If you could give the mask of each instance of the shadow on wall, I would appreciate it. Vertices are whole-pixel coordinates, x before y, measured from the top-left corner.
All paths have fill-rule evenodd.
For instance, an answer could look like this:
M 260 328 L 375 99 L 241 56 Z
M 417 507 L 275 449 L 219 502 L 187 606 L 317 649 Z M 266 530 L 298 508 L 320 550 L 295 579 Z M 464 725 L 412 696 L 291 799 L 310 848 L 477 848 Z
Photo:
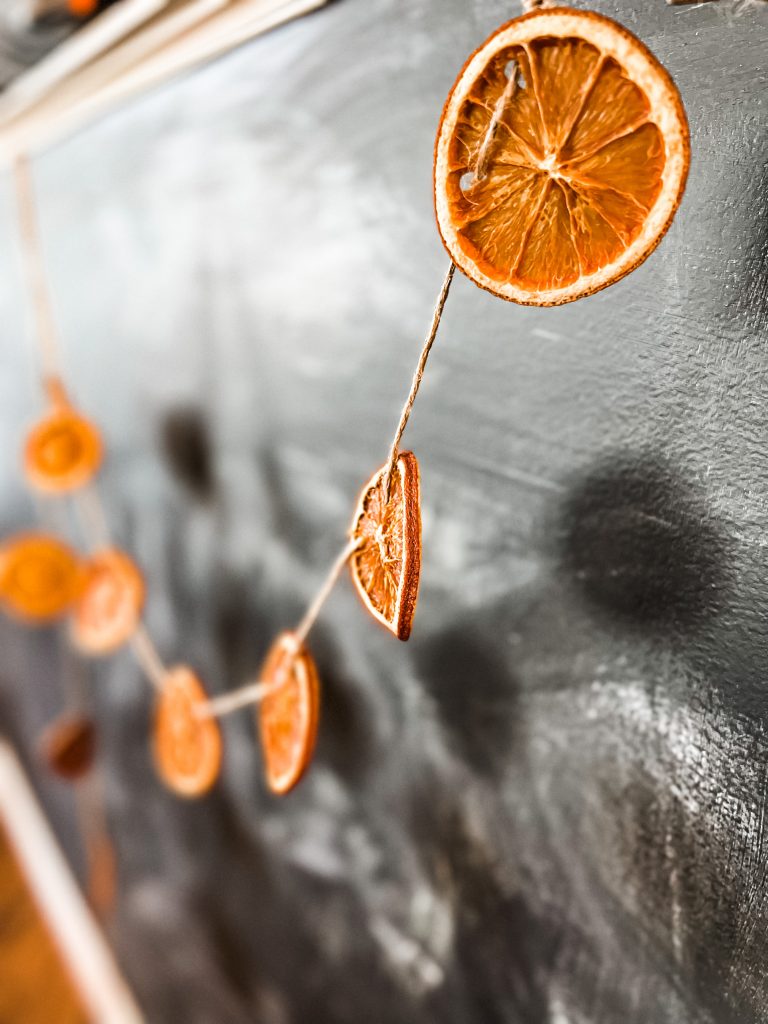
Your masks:
M 573 486 L 560 512 L 561 564 L 567 576 L 580 588 L 593 610 L 622 625 L 662 633 L 696 631 L 719 615 L 727 586 L 732 543 L 695 484 L 663 457 L 643 453 L 639 458 L 621 451 L 596 468 Z
M 569 585 L 582 597 L 597 621 L 659 640 L 665 638 L 678 644 L 676 651 L 696 674 L 694 678 L 707 680 L 707 688 L 695 687 L 691 697 L 707 703 L 718 692 L 732 715 L 744 715 L 756 723 L 764 723 L 766 712 L 765 679 L 768 672 L 768 641 L 765 630 L 765 610 L 768 605 L 768 555 L 762 545 L 740 541 L 736 532 L 711 511 L 701 487 L 681 469 L 662 456 L 618 452 L 573 485 L 559 513 L 557 562 Z
M 514 747 L 518 728 L 519 682 L 511 672 L 504 648 L 488 641 L 486 617 L 482 616 L 477 622 L 469 622 L 466 617 L 446 630 L 422 642 L 414 651 L 419 678 L 431 696 L 450 745 L 458 756 L 480 774 L 492 779 L 502 772 Z
M 215 477 L 209 426 L 203 410 L 195 406 L 189 405 L 173 408 L 164 416 L 160 428 L 161 449 L 169 469 L 175 479 L 200 501 L 211 501 L 215 494 Z

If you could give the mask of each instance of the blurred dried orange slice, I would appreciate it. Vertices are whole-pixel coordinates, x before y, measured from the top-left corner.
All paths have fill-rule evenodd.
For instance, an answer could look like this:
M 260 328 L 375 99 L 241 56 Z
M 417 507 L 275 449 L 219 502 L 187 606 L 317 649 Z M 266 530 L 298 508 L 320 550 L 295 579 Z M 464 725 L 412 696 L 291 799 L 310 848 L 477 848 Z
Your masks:
M 99 432 L 91 423 L 65 404 L 59 404 L 33 427 L 27 436 L 24 452 L 24 470 L 27 481 L 36 490 L 47 493 L 64 493 L 72 491 L 85 485 L 94 477 L 102 461 L 102 444 Z
M 84 18 L 89 16 L 97 11 L 99 4 L 98 0 L 68 0 L 68 8 L 71 14 L 79 18 Z
M 360 544 L 349 559 L 352 578 L 365 605 L 372 614 L 401 640 L 407 640 L 410 634 L 417 599 L 421 559 L 421 527 L 418 462 L 412 452 L 399 453 L 386 500 L 384 468 L 377 473 L 362 492 L 353 522 L 351 534 Z
M 617 23 L 593 12 L 554 8 L 532 12 L 501 27 L 468 61 L 448 97 L 436 140 L 434 184 L 438 227 L 452 259 L 472 280 L 503 298 L 530 305 L 554 305 L 571 301 L 610 285 L 639 265 L 658 245 L 679 206 L 687 177 L 690 155 L 688 126 L 682 100 L 668 72 L 637 38 Z
M 319 717 L 320 689 L 315 663 L 307 648 L 298 643 L 293 633 L 287 632 L 280 635 L 271 648 L 262 669 L 260 678 L 265 685 L 275 687 L 261 701 L 257 713 L 267 783 L 274 794 L 284 795 L 296 785 L 303 775 L 310 761 L 315 746 Z
M 185 666 L 177 666 L 167 672 L 163 690 L 157 702 L 154 726 L 154 755 L 159 775 L 169 788 L 178 795 L 189 798 L 201 796 L 211 788 L 220 773 L 222 750 L 220 729 L 216 719 L 199 714 L 199 708 L 208 700 L 202 683 L 192 670 Z
M 72 622 L 72 638 L 76 646 L 85 653 L 98 655 L 115 651 L 132 636 L 139 623 L 145 596 L 144 580 L 139 569 L 129 557 L 120 551 L 111 548 L 98 551 L 85 565 L 82 590 L 73 611 Z
M 96 733 L 94 724 L 91 719 L 81 715 L 63 715 L 46 728 L 40 739 L 40 752 L 45 762 L 52 772 L 68 780 L 76 780 L 87 774 L 92 766 L 94 760 L 96 747 Z
M 45 622 L 53 620 L 66 613 L 78 597 L 82 581 L 81 565 L 78 556 L 71 548 L 54 537 L 41 533 L 25 533 L 6 540 L 0 547 L 0 602 L 8 613 L 28 622 Z

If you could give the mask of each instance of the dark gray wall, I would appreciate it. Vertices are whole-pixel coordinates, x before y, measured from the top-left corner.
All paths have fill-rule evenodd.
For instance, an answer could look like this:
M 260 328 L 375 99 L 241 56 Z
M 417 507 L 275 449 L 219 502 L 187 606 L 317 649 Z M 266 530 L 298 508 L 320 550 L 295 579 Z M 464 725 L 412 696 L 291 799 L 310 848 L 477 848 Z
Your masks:
M 123 888 L 113 937 L 151 1022 L 311 1024 L 681 1024 L 768 1021 L 768 908 L 765 806 L 768 793 L 768 375 L 767 4 L 681 7 L 623 1 L 596 5 L 640 34 L 677 78 L 691 119 L 693 160 L 687 194 L 669 235 L 646 265 L 607 292 L 560 309 L 518 309 L 458 278 L 406 440 L 422 463 L 425 571 L 413 640 L 399 645 L 366 616 L 345 580 L 312 636 L 325 690 L 316 769 L 294 796 L 278 802 L 265 794 L 248 711 L 226 721 L 226 770 L 216 794 L 195 806 L 177 803 L 154 779 L 146 741 L 151 696 L 126 653 L 91 670 Z M 341 544 L 359 486 L 383 460 L 447 261 L 432 220 L 431 154 L 440 108 L 463 58 L 517 7 L 497 0 L 347 0 L 265 38 L 117 114 L 36 161 L 46 250 L 71 384 L 86 411 L 104 425 L 111 451 L 103 486 L 118 536 L 149 573 L 149 619 L 165 658 L 190 660 L 219 692 L 252 674 L 276 631 L 295 621 Z M 16 472 L 20 431 L 38 407 L 25 326 L 8 177 L 0 180 L 0 487 L 4 532 L 24 526 L 33 514 Z M 74 672 L 47 637 L 2 625 L 5 721 L 26 746 L 60 702 L 57 676 Z M 40 783 L 62 835 L 71 826 L 72 800 L 63 786 Z

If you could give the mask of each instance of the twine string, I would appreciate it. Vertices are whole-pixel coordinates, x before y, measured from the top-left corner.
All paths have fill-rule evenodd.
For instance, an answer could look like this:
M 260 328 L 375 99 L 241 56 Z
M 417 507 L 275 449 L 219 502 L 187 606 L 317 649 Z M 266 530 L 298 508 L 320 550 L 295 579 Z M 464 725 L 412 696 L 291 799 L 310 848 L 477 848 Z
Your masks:
M 345 565 L 360 545 L 360 539 L 352 538 L 339 553 L 321 586 L 297 627 L 291 634 L 291 648 L 286 651 L 289 655 L 279 669 L 275 678 L 269 682 L 259 680 L 245 685 L 227 694 L 206 700 L 197 706 L 196 713 L 201 717 L 222 717 L 247 706 L 258 704 L 270 693 L 281 688 L 288 681 L 293 661 L 301 646 L 306 640 Z
M 402 411 L 384 470 L 384 503 L 389 500 L 390 490 L 399 452 L 399 445 L 407 425 L 422 382 L 427 362 L 436 337 L 456 268 L 455 263 L 451 261 L 436 302 L 430 326 L 412 380 L 410 390 Z M 493 144 L 503 115 L 519 84 L 517 62 L 513 61 L 508 82 L 496 105 L 488 127 L 479 148 L 473 176 L 474 181 L 480 180 L 486 175 Z M 531 3 L 531 8 L 548 5 L 552 0 L 523 0 L 523 7 Z
M 110 546 L 110 533 L 105 509 L 100 494 L 95 485 L 91 484 L 74 493 L 75 504 L 82 531 L 93 551 Z
M 199 717 L 223 717 L 242 708 L 259 703 L 270 692 L 278 688 L 284 681 L 282 674 L 278 681 L 270 683 L 258 681 L 243 686 L 227 694 L 212 698 L 198 704 L 195 709 L 196 713 Z
M 385 490 L 385 503 L 388 499 L 391 481 L 397 461 L 400 441 L 405 430 L 421 385 L 428 358 L 436 337 L 455 271 L 455 264 L 451 261 L 440 290 L 433 313 L 430 325 L 392 443 L 384 472 Z M 210 699 L 198 706 L 197 712 L 200 716 L 220 717 L 247 706 L 259 703 L 269 693 L 277 689 L 287 681 L 291 663 L 290 659 L 272 683 L 260 681 L 253 682 L 222 696 Z M 359 538 L 352 538 L 338 555 L 321 587 L 293 633 L 296 650 L 305 642 L 345 565 L 360 545 Z
M 167 671 L 160 657 L 156 647 L 144 625 L 140 623 L 137 627 L 130 641 L 132 650 L 139 664 L 144 671 L 146 676 L 158 693 L 162 693 L 165 687 Z
M 327 576 L 294 632 L 297 648 L 304 643 L 322 608 L 329 596 L 345 565 L 360 544 L 359 539 L 354 538 L 349 541 L 336 558 Z
M 493 145 L 503 116 L 510 101 L 516 93 L 518 86 L 518 62 L 514 60 L 510 62 L 509 77 L 504 90 L 497 101 L 487 130 L 484 136 L 479 150 L 473 178 L 475 182 L 483 179 L 487 172 Z
M 14 161 L 14 177 L 23 266 L 38 339 L 42 374 L 46 388 L 60 377 L 59 345 L 44 265 L 38 219 L 30 164 L 27 155 L 21 155 Z
M 412 380 L 408 396 L 404 404 L 385 467 L 384 477 L 384 500 L 388 502 L 391 483 L 398 457 L 400 443 L 408 422 L 419 391 L 430 352 L 435 340 L 455 271 L 455 264 L 451 261 L 439 293 L 428 332 Z

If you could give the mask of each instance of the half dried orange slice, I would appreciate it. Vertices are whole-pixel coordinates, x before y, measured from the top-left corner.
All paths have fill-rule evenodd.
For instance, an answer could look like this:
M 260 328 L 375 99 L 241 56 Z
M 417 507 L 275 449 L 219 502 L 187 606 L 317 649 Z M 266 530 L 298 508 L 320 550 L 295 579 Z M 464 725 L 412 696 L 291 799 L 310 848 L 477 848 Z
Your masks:
M 67 612 L 79 595 L 82 579 L 81 565 L 77 555 L 71 548 L 54 537 L 41 533 L 25 533 L 9 539 L 0 548 L 0 602 L 8 613 L 28 622 L 45 622 L 53 620 Z
M 280 635 L 271 647 L 261 672 L 261 681 L 273 689 L 261 700 L 257 713 L 267 783 L 274 794 L 285 795 L 299 782 L 310 762 L 315 746 L 319 717 L 320 691 L 318 675 L 314 661 L 306 647 L 298 642 L 294 634 L 287 632 Z
M 413 453 L 406 451 L 399 454 L 386 499 L 385 497 L 385 468 L 377 472 L 363 491 L 355 514 L 351 535 L 360 544 L 349 559 L 352 578 L 363 602 L 372 614 L 401 640 L 407 640 L 410 634 L 417 599 L 421 560 L 421 526 L 418 463 Z
M 24 470 L 27 481 L 36 490 L 47 493 L 64 493 L 72 491 L 85 485 L 94 477 L 101 463 L 103 451 L 99 432 L 91 423 L 68 406 L 61 404 L 37 423 L 28 434 L 24 451 Z
M 105 549 L 96 553 L 85 566 L 82 592 L 73 610 L 72 627 L 73 642 L 84 653 L 97 655 L 112 652 L 124 644 L 134 633 L 139 623 L 145 596 L 144 580 L 139 569 L 127 555 L 115 549 Z
M 40 749 L 42 757 L 52 772 L 67 780 L 77 780 L 86 775 L 93 765 L 96 749 L 96 730 L 92 720 L 81 715 L 63 715 L 46 728 L 40 739 Z
M 591 12 L 557 8 L 536 11 L 504 25 L 467 62 L 446 102 L 436 141 L 434 181 L 437 222 L 445 244 L 455 264 L 477 284 L 508 300 L 531 305 L 557 305 L 588 295 L 617 281 L 644 261 L 662 239 L 680 203 L 688 172 L 690 151 L 687 121 L 681 98 L 668 72 L 637 38 L 612 20 Z
M 212 787 L 220 772 L 222 749 L 220 729 L 216 720 L 212 717 L 201 714 L 199 708 L 208 700 L 202 683 L 192 670 L 185 666 L 177 666 L 167 672 L 163 691 L 157 703 L 154 726 L 154 753 L 159 775 L 171 790 L 182 797 L 191 798 L 203 795 Z

